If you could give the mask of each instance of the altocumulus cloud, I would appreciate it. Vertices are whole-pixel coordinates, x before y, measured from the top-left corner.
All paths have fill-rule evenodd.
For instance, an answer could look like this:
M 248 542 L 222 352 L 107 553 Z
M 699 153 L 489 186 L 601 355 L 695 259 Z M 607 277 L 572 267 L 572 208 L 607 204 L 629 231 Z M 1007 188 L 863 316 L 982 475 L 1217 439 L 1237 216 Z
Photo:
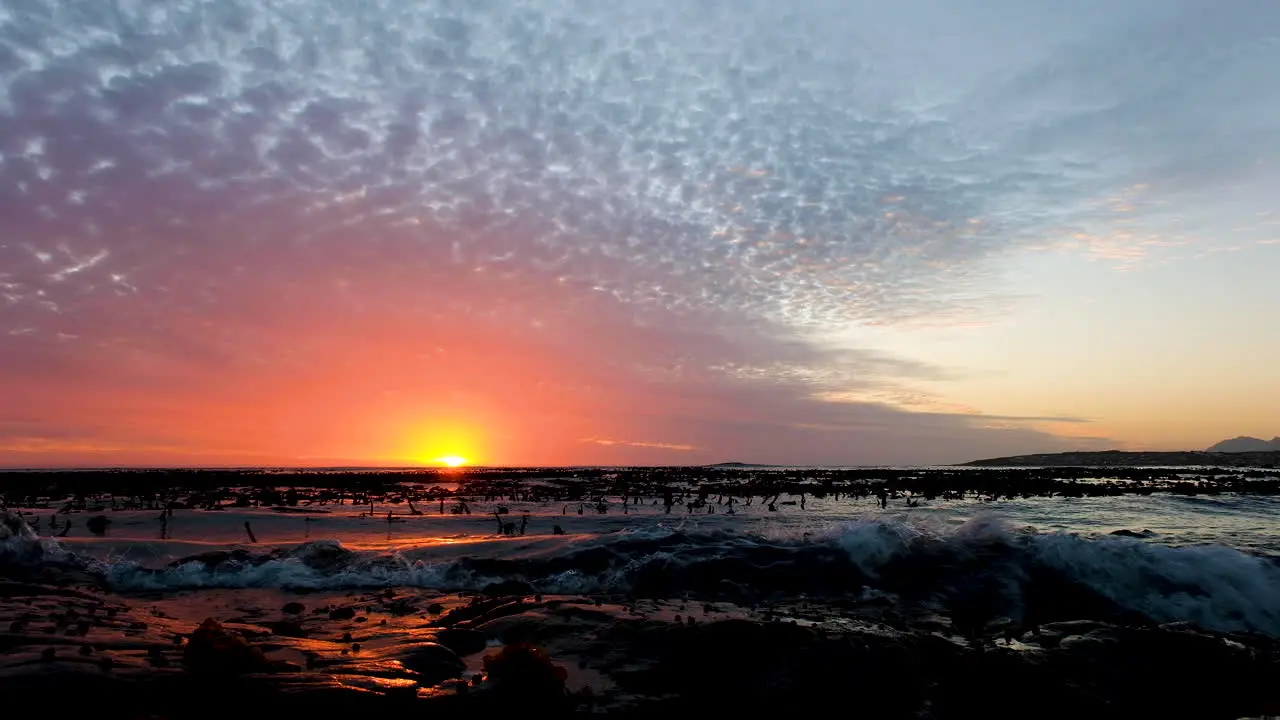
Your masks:
M 1110 203 L 1133 186 L 1168 179 L 1150 192 L 1173 199 L 1280 150 L 1263 117 L 1275 118 L 1280 44 L 1264 30 L 1280 18 L 1270 3 L 1104 2 L 873 3 L 830 0 L 590 3 L 555 0 L 473 2 L 173 0 L 31 0 L 0 7 L 0 327 L 10 376 L 50 382 L 77 374 L 197 392 L 189 371 L 286 362 L 305 349 L 280 339 L 273 323 L 297 307 L 324 305 L 340 329 L 372 314 L 393 314 L 411 328 L 473 318 L 514 341 L 539 343 L 605 384 L 654 382 L 676 410 L 654 410 L 675 445 L 722 450 L 762 442 L 764 451 L 793 447 L 817 461 L 839 461 L 884 445 L 882 437 L 849 442 L 849 433 L 929 439 L 931 458 L 1054 443 L 1031 430 L 984 431 L 963 412 L 903 413 L 881 403 L 825 402 L 834 392 L 892 395 L 899 384 L 945 376 L 952 370 L 866 353 L 831 354 L 808 339 L 810 332 L 857 324 L 971 321 L 1000 311 L 994 263 L 1014 251 L 1073 241 L 1126 261 L 1150 251 L 1167 207 Z M 1233 103 L 1230 119 L 1205 105 Z M 895 459 L 920 448 L 905 438 Z M 200 324 L 213 313 L 235 321 Z M 1123 218 L 1129 236 L 1110 233 Z

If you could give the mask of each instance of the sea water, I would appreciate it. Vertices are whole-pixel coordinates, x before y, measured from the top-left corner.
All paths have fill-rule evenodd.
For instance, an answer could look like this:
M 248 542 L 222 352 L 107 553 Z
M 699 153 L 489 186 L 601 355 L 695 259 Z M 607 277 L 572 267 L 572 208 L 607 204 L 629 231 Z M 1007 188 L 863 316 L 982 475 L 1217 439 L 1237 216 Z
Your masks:
M 1259 496 L 1158 494 L 1076 498 L 921 500 L 914 508 L 895 498 L 883 509 L 874 498 L 787 497 L 772 512 L 760 503 L 720 505 L 712 495 L 708 506 L 692 511 L 678 504 L 668 513 L 660 501 L 611 498 L 602 509 L 591 503 L 474 502 L 470 514 L 454 514 L 449 503 L 418 504 L 414 515 L 404 503 L 311 506 L 284 513 L 270 508 L 180 509 L 161 522 L 159 511 L 107 511 L 110 524 L 101 536 L 87 532 L 86 514 L 60 515 L 55 536 L 70 522 L 64 537 L 50 536 L 51 509 L 21 510 L 38 528 L 3 539 L 0 553 L 14 557 L 36 545 L 47 559 L 73 560 L 101 573 L 120 591 L 211 588 L 346 589 L 405 586 L 454 591 L 475 590 L 495 581 L 518 579 L 546 593 L 701 593 L 728 590 L 820 596 L 905 591 L 932 583 L 952 588 L 973 578 L 999 587 L 1012 607 L 1031 574 L 1049 568 L 1122 606 L 1161 621 L 1191 621 L 1212 629 L 1280 634 L 1280 499 Z M 514 523 L 515 534 L 504 534 L 503 523 Z

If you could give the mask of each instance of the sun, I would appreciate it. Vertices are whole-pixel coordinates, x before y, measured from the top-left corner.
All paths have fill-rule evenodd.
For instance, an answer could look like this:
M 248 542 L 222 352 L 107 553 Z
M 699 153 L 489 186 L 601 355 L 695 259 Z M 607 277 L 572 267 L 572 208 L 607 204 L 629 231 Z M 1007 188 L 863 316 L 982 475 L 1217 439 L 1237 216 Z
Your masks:
M 401 448 L 400 456 L 411 465 L 456 468 L 474 465 L 478 462 L 483 462 L 486 455 L 476 426 L 459 421 L 436 420 L 416 423 L 405 433 L 398 443 Z

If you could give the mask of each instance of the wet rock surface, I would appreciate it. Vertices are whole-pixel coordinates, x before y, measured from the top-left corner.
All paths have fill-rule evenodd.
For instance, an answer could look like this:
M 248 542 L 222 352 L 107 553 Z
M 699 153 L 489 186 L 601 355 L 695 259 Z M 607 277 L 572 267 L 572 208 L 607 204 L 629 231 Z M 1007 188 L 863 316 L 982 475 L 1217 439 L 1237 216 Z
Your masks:
M 282 613 L 288 595 L 255 591 L 211 591 L 163 596 L 117 596 L 82 588 L 10 582 L 0 586 L 0 690 L 8 698 L 74 686 L 78 692 L 57 694 L 62 711 L 106 714 L 123 707 L 133 717 L 255 717 L 338 712 L 410 712 L 447 718 L 516 712 L 641 717 L 662 713 L 828 714 L 832 708 L 850 707 L 871 718 L 1185 717 L 1234 719 L 1280 713 L 1280 640 L 1260 635 L 1211 633 L 1186 623 L 1163 625 L 1077 618 L 1028 627 L 995 621 L 961 632 L 947 615 L 903 604 L 866 602 L 837 607 L 801 599 L 754 608 L 722 602 L 574 596 L 462 596 L 404 590 L 351 594 L 312 594 L 307 602 L 319 612 Z

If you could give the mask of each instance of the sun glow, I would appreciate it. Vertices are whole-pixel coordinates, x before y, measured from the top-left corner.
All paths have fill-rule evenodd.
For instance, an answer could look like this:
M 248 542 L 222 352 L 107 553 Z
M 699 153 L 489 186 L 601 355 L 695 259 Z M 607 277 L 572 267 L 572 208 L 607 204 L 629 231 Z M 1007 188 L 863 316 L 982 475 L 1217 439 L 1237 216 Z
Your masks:
M 484 462 L 488 455 L 480 439 L 479 423 L 474 421 L 450 420 L 419 421 L 412 423 L 412 429 L 405 433 L 399 441 L 400 450 L 399 455 L 411 464 L 439 467 L 456 468 L 473 465 L 479 462 Z

